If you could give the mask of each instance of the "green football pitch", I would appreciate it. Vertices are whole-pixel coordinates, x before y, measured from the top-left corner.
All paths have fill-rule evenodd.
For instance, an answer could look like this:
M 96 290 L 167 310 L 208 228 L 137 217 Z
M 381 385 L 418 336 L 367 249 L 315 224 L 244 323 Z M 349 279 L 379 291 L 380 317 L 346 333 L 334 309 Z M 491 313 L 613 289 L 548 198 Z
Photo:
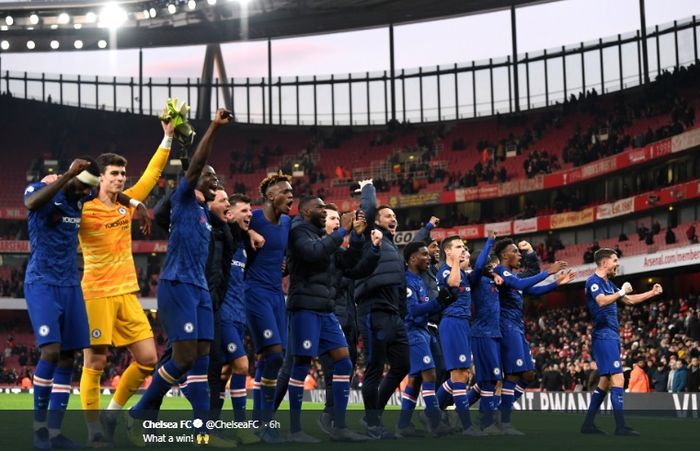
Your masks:
M 331 442 L 319 429 L 316 423 L 322 407 L 320 403 L 306 402 L 301 420 L 305 431 L 323 440 L 320 444 L 249 445 L 244 448 L 257 449 L 328 450 L 330 446 L 336 451 L 361 449 L 365 451 L 394 450 L 408 451 L 413 450 L 429 451 L 476 448 L 486 450 L 537 451 L 562 450 L 566 451 L 587 450 L 641 451 L 646 450 L 663 451 L 667 449 L 695 449 L 700 441 L 700 421 L 696 418 L 685 418 L 651 413 L 641 414 L 627 413 L 627 423 L 641 433 L 641 437 L 591 436 L 578 433 L 583 414 L 543 412 L 514 412 L 513 424 L 527 435 L 520 437 L 511 436 L 473 437 L 451 435 L 438 438 L 415 438 L 392 441 L 374 441 L 358 444 Z M 0 394 L 0 449 L 30 449 L 32 396 L 28 394 Z M 86 433 L 78 395 L 71 395 L 63 429 L 66 435 L 76 440 L 85 440 Z M 190 407 L 185 398 L 166 397 L 163 403 L 160 419 L 187 419 Z M 360 419 L 362 415 L 362 405 L 351 405 L 348 414 L 348 426 L 361 432 Z M 614 428 L 613 416 L 605 414 L 596 419 L 598 426 L 610 434 Z M 129 449 L 121 419 L 117 430 L 116 449 Z M 395 408 L 384 413 L 384 422 L 389 430 L 393 430 L 398 418 L 398 412 Z M 281 431 L 285 436 L 289 417 L 286 402 L 276 416 L 281 424 Z M 173 444 L 160 445 L 150 444 L 148 446 L 162 449 L 191 448 L 193 444 Z M 231 419 L 230 405 L 227 401 L 225 408 L 224 419 Z M 222 436 L 232 438 L 235 431 L 225 429 Z M 478 420 L 478 411 L 472 409 L 471 416 L 474 421 Z M 110 397 L 102 396 L 102 405 L 106 405 Z M 414 424 L 420 424 L 415 415 Z M 173 436 L 173 431 L 164 431 Z M 180 430 L 180 434 L 189 432 Z

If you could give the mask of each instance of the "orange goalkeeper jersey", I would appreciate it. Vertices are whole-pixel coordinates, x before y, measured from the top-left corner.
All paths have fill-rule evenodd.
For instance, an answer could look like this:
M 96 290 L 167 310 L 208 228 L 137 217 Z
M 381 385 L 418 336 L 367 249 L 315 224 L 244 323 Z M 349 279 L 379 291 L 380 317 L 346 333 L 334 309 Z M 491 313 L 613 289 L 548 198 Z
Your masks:
M 84 270 L 81 285 L 85 300 L 138 292 L 139 289 L 132 252 L 131 225 L 134 208 L 116 204 L 110 207 L 104 204 L 98 197 L 84 204 L 79 232 L 79 238 L 83 256 Z M 159 148 L 150 161 L 145 171 L 136 184 L 124 191 L 131 198 L 144 201 L 159 179 L 162 171 L 169 159 L 169 149 Z

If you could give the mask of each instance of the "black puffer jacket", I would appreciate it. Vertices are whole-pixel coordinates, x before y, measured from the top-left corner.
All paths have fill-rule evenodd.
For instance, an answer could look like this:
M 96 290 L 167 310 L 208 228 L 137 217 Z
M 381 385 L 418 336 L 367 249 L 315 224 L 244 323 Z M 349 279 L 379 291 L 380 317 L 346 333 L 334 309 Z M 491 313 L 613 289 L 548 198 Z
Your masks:
M 362 249 L 364 242 L 361 237 L 351 237 L 351 247 L 345 252 L 340 247 L 344 238 L 338 231 L 326 236 L 324 230 L 304 220 L 301 216 L 297 216 L 292 222 L 287 255 L 287 266 L 290 276 L 290 282 L 287 303 L 287 307 L 289 311 L 306 310 L 325 312 L 334 312 L 334 274 L 339 270 L 351 270 L 358 266 L 375 265 L 381 253 L 369 251 L 364 255 Z
M 355 280 L 367 277 L 375 270 L 379 261 L 379 257 L 378 248 L 370 246 L 367 248 L 363 248 L 363 252 L 368 252 L 368 255 L 363 255 L 359 262 L 352 268 L 341 270 L 333 268 L 333 292 L 334 312 L 343 330 L 348 329 L 356 328 L 357 309 L 355 304 L 354 295 Z M 357 235 L 353 235 L 353 246 L 361 245 L 362 241 Z M 341 252 L 349 252 L 345 249 L 341 249 Z
M 217 311 L 223 300 L 227 289 L 231 262 L 235 249 L 233 246 L 234 240 L 229 224 L 222 221 L 214 215 L 210 215 L 210 221 L 212 228 L 212 236 L 209 245 L 209 251 L 205 271 L 206 277 L 214 311 Z
M 365 213 L 367 222 L 383 233 L 380 259 L 377 267 L 371 275 L 357 282 L 355 288 L 355 298 L 358 305 L 358 315 L 362 315 L 372 311 L 384 311 L 396 313 L 402 317 L 406 314 L 405 277 L 405 264 L 403 256 L 394 242 L 392 234 L 386 229 L 375 224 L 375 219 L 377 211 L 376 198 L 376 191 L 373 185 L 369 184 L 363 187 L 361 194 L 361 208 Z

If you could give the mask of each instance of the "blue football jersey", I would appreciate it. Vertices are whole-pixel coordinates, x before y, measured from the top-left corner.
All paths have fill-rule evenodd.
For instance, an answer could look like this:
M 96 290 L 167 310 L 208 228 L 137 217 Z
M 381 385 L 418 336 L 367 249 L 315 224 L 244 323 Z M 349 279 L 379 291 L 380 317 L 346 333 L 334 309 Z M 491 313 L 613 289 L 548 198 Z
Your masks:
M 492 279 L 482 275 L 479 282 L 474 288 L 472 294 L 474 306 L 474 312 L 471 325 L 470 336 L 475 337 L 490 337 L 492 338 L 501 337 L 500 324 L 500 304 L 498 287 Z
M 448 316 L 458 318 L 469 319 L 471 315 L 471 290 L 469 278 L 466 272 L 460 269 L 461 279 L 457 295 L 457 300 L 448 306 L 443 312 L 443 316 Z M 437 276 L 439 289 L 448 290 L 450 289 L 447 282 L 451 271 L 450 265 L 444 264 L 439 268 Z
M 187 180 L 183 177 L 178 187 L 171 197 L 171 224 L 166 261 L 160 279 L 175 281 L 192 284 L 208 291 L 208 287 L 205 275 L 205 268 L 208 255 L 211 236 L 211 229 L 208 208 L 197 201 L 194 192 L 194 187 L 188 185 Z
M 524 335 L 524 311 L 523 307 L 524 303 L 523 294 L 524 290 L 546 279 L 550 275 L 546 272 L 542 272 L 534 276 L 525 278 L 519 278 L 502 265 L 497 265 L 493 272 L 499 275 L 505 282 L 498 287 L 500 303 L 500 325 L 502 334 L 516 332 Z
M 585 291 L 587 306 L 593 322 L 593 330 L 592 337 L 599 339 L 619 339 L 619 329 L 617 303 L 616 301 L 604 307 L 600 307 L 594 299 L 599 295 L 609 295 L 618 292 L 619 288 L 611 281 L 603 278 L 594 273 L 586 280 L 585 287 Z
M 272 224 L 265 217 L 262 209 L 253 211 L 250 228 L 265 238 L 265 245 L 259 250 L 248 257 L 248 267 L 246 273 L 246 288 L 253 288 L 258 287 L 282 293 L 282 267 L 288 242 L 291 223 L 291 218 L 286 215 L 280 216 L 278 224 Z
M 233 256 L 230 269 L 230 275 L 226 292 L 224 299 L 220 308 L 220 312 L 222 320 L 236 323 L 245 324 L 246 320 L 245 311 L 244 276 L 247 257 L 245 244 L 242 240 L 238 245 L 237 249 Z
M 404 321 L 407 328 L 427 328 L 428 318 L 434 313 L 440 310 L 440 307 L 436 300 L 430 300 L 428 293 L 428 288 L 420 275 L 415 274 L 407 270 L 405 274 L 406 282 L 407 312 Z
M 61 189 L 51 200 L 35 211 L 29 211 L 28 218 L 28 231 L 31 248 L 31 252 L 24 280 L 25 283 L 40 283 L 59 286 L 80 286 L 80 281 L 77 264 L 78 232 L 81 220 L 82 203 L 93 197 L 71 202 Z M 48 185 L 40 182 L 29 185 L 24 192 L 25 199 Z

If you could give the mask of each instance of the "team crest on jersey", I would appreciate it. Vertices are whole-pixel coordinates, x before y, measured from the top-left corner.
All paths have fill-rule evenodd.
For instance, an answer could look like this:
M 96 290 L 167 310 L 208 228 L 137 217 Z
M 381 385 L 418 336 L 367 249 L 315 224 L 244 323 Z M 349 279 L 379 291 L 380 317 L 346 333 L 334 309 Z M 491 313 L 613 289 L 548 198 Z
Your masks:
M 443 274 L 443 278 L 447 278 L 450 274 L 450 270 L 444 270 L 442 276 Z
M 229 353 L 234 353 L 237 349 L 237 348 L 236 344 L 232 342 L 227 345 L 227 349 Z
M 263 333 L 264 338 L 268 339 L 272 337 L 273 334 L 271 330 L 269 329 L 265 329 Z
M 304 340 L 304 341 L 302 345 L 304 349 L 309 350 L 311 347 L 311 341 L 309 340 Z
M 41 325 L 38 331 L 40 336 L 44 337 L 48 335 L 50 331 L 50 330 L 49 326 L 45 325 Z
M 97 339 L 101 337 L 102 333 L 100 329 L 96 328 L 97 329 L 93 329 L 91 333 L 92 337 Z
M 127 211 L 124 207 L 120 207 L 118 210 L 119 214 L 124 215 L 125 215 Z
M 493 372 L 495 376 L 499 376 L 500 374 L 500 368 L 495 368 L 494 367 Z
M 513 275 L 508 271 L 504 271 L 503 274 L 504 276 L 509 277 Z
M 413 292 L 411 288 L 407 288 L 407 298 L 410 298 L 413 294 Z
M 431 360 L 430 356 L 426 355 L 423 358 L 423 362 L 424 364 L 428 364 L 432 361 Z
M 615 361 L 613 364 L 613 365 L 615 368 L 619 368 L 621 364 L 620 365 L 620 361 Z
M 519 367 L 523 366 L 524 363 L 522 359 L 517 359 L 515 363 L 517 364 L 515 365 Z
M 458 356 L 458 358 L 460 362 L 465 363 L 467 359 L 466 355 L 462 354 Z
M 77 208 L 78 210 L 82 210 L 83 202 L 79 200 L 77 203 Z
M 35 187 L 34 186 L 31 186 L 27 187 L 24 193 L 26 195 L 31 193 L 35 191 Z
M 591 291 L 594 292 L 599 290 L 599 286 L 597 284 L 593 284 L 591 287 Z
M 194 331 L 194 327 L 192 323 L 190 322 L 188 322 L 184 324 L 184 331 L 187 333 L 191 333 Z

